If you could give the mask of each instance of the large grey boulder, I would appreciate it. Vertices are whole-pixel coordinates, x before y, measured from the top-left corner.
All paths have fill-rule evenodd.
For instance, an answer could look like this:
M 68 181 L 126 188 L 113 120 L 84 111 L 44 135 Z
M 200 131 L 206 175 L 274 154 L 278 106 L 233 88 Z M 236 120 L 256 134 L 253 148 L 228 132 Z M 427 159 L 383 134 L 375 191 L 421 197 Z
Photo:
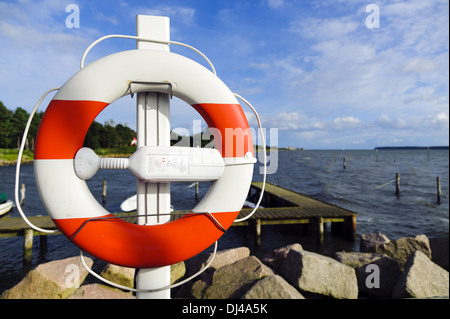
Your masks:
M 431 259 L 431 250 L 428 238 L 424 235 L 419 235 L 414 237 L 405 237 L 382 244 L 377 245 L 376 249 L 376 253 L 384 254 L 398 261 L 400 268 L 403 270 L 406 262 L 410 255 L 411 255 L 416 251 L 420 251 L 426 255 L 427 257 Z
M 183 278 L 186 273 L 186 267 L 184 262 L 179 262 L 179 263 L 171 265 L 171 278 L 170 280 L 171 284 L 172 284 Z
M 291 249 L 299 251 L 303 251 L 303 249 L 301 245 L 297 243 L 296 243 L 289 245 L 278 248 L 264 256 L 261 261 L 268 266 L 274 270 L 278 272 L 280 272 L 282 266 L 288 254 Z
M 370 262 L 355 269 L 358 282 L 358 288 L 361 294 L 377 298 L 390 298 L 394 288 L 401 274 L 401 270 L 397 261 L 387 256 L 382 256 L 381 258 L 377 258 Z
M 273 275 L 273 271 L 254 256 L 250 256 L 228 265 L 224 266 L 213 272 L 211 277 L 201 279 L 195 282 L 192 287 L 192 294 L 194 298 L 201 299 L 231 299 L 240 298 L 254 285 L 256 281 L 268 276 Z
M 258 281 L 244 294 L 243 299 L 305 299 L 299 292 L 284 279 L 278 275 L 271 275 L 273 276 L 266 277 Z
M 449 272 L 440 267 L 431 261 L 426 255 L 419 251 L 415 251 L 410 257 L 406 263 L 405 268 L 394 289 L 392 297 L 395 298 L 426 298 L 440 296 L 449 296 Z
M 447 236 L 436 238 L 430 238 L 429 240 L 432 253 L 432 261 L 443 268 L 449 271 L 449 237 L 447 234 Z
M 373 253 L 353 252 L 339 252 L 335 254 L 335 258 L 339 261 L 355 269 L 358 283 L 358 287 L 359 293 L 368 296 L 378 298 L 390 298 L 394 287 L 397 282 L 401 272 L 397 261 L 385 255 Z
M 124 292 L 121 290 L 100 284 L 87 284 L 89 285 L 84 285 L 79 288 L 76 292 L 67 299 L 136 299 L 131 293 Z
M 135 275 L 136 269 L 134 268 L 125 267 L 112 264 L 107 264 L 100 274 L 105 279 L 123 286 L 131 288 L 134 288 Z M 185 275 L 186 270 L 184 262 L 180 262 L 171 266 L 170 284 L 174 283 L 180 279 Z
M 375 253 L 363 252 L 336 252 L 335 255 L 335 259 L 340 262 L 355 269 L 373 262 L 374 261 L 383 257 L 383 255 Z
M 281 275 L 292 285 L 302 291 L 331 297 L 339 299 L 356 299 L 358 296 L 358 289 L 357 280 L 354 269 L 339 262 L 331 258 L 314 253 L 305 251 L 290 250 L 290 251 L 281 269 Z
M 239 260 L 249 257 L 250 253 L 249 248 L 245 247 L 237 247 L 239 248 L 225 249 L 227 250 L 218 251 L 209 268 L 218 269 L 226 265 L 231 264 Z M 186 262 L 186 275 L 189 276 L 194 274 L 203 268 L 207 263 L 212 254 L 211 252 L 207 254 L 203 254 L 192 258 Z
M 383 234 L 381 233 L 370 233 L 366 234 L 362 234 L 360 237 L 360 251 L 363 252 L 376 252 L 376 247 L 381 244 L 389 243 L 390 239 Z
M 105 279 L 120 285 L 125 286 L 130 288 L 134 288 L 135 268 L 124 267 L 112 264 L 107 264 L 100 274 Z
M 78 256 L 50 262 L 40 265 L 28 273 L 22 281 L 12 288 L 4 292 L 1 297 L 3 299 L 62 299 L 67 297 L 75 292 L 88 274 L 88 271 L 83 267 Z M 84 257 L 85 262 L 88 267 L 92 267 L 94 261 L 88 257 Z

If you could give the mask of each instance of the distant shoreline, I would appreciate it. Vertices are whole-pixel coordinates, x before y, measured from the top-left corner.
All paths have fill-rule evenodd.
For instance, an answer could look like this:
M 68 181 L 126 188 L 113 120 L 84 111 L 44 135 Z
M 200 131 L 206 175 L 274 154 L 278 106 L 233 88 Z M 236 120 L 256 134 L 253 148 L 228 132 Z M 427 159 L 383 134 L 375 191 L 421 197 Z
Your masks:
M 375 150 L 417 150 L 424 150 L 428 149 L 433 150 L 448 150 L 449 148 L 449 146 L 428 146 L 430 147 L 422 146 L 384 146 L 382 147 L 375 147 Z

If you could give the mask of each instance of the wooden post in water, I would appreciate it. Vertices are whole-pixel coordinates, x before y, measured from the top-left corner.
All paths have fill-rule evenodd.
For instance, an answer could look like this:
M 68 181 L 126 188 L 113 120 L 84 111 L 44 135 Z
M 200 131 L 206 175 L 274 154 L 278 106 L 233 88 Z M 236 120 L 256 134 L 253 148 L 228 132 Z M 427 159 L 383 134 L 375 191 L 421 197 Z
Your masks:
M 256 247 L 260 247 L 261 243 L 261 219 L 256 219 L 255 224 L 255 241 Z
M 104 207 L 106 204 L 106 200 L 107 188 L 107 184 L 106 180 L 103 180 L 102 198 L 102 202 Z
M 33 238 L 33 229 L 29 228 L 24 230 L 24 244 L 23 259 L 26 264 L 31 263 L 32 254 Z
M 396 195 L 399 196 L 400 194 L 400 174 L 398 173 L 396 173 Z
M 323 245 L 324 241 L 324 221 L 323 217 L 319 216 L 320 217 L 313 217 L 309 219 L 309 223 L 307 225 L 307 234 L 316 237 L 316 241 L 318 245 Z
M 441 189 L 440 178 L 438 177 L 436 178 L 437 184 L 437 202 L 438 206 L 440 204 L 441 194 Z
M 343 169 L 346 169 L 346 157 L 344 157 L 343 160 Z
M 195 182 L 195 198 L 196 202 L 198 202 L 199 186 L 199 182 Z
M 323 245 L 324 243 L 324 226 L 323 217 L 318 217 L 315 221 L 316 236 L 317 242 L 319 245 Z
M 346 217 L 344 221 L 344 226 L 345 232 L 344 236 L 350 241 L 355 242 L 356 238 L 356 237 L 357 217 L 356 214 L 350 217 Z
M 26 189 L 25 188 L 25 184 L 23 183 L 22 182 L 20 192 L 21 194 L 20 205 L 23 205 L 25 198 L 25 193 Z

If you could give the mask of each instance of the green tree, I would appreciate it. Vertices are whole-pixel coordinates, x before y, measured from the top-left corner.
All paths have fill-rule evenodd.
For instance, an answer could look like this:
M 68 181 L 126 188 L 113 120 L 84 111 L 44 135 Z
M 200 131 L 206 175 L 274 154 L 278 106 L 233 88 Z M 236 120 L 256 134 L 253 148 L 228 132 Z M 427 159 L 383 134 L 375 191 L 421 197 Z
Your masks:
M 39 112 L 36 112 L 32 120 L 29 131 L 28 136 L 28 142 L 29 148 L 34 150 L 34 145 L 36 134 L 37 136 L 38 129 L 44 113 L 43 111 Z
M 92 149 L 96 149 L 104 147 L 103 144 L 104 128 L 101 124 L 95 121 L 91 124 L 91 125 L 86 135 L 84 142 L 84 146 Z
M 0 102 L 0 147 L 5 148 L 6 148 L 10 147 L 11 139 L 11 135 L 12 125 L 11 120 L 13 116 L 13 112 L 7 109 L 1 101 Z
M 104 131 L 103 140 L 104 146 L 102 147 L 111 148 L 117 148 L 117 136 L 116 132 L 115 127 L 111 125 L 107 122 L 104 126 Z
M 116 135 L 117 147 L 122 148 L 129 146 L 131 142 L 136 135 L 136 134 L 133 130 L 126 126 L 121 125 L 123 124 L 119 124 L 115 127 L 116 133 Z
M 29 116 L 28 112 L 24 109 L 20 107 L 18 107 L 15 111 L 12 118 L 12 140 L 10 146 L 12 148 L 19 148 L 20 146 L 21 141 L 26 125 Z

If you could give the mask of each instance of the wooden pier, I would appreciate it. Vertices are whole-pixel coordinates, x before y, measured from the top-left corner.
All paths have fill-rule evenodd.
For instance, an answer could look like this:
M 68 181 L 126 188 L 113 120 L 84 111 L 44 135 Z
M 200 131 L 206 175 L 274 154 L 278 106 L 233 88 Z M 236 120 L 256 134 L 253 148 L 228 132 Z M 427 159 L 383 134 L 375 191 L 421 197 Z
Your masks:
M 28 265 L 31 261 L 33 242 L 33 237 L 38 234 L 39 237 L 39 243 L 41 251 L 47 251 L 47 237 L 48 233 L 43 233 L 35 231 L 26 224 L 22 218 L 18 217 L 10 218 L 10 217 L 0 219 L 0 237 L 5 237 L 24 236 L 24 246 L 23 255 L 24 263 Z M 51 219 L 47 216 L 37 216 L 35 217 L 28 217 L 31 223 L 39 227 L 44 229 L 57 230 L 57 228 Z M 58 232 L 54 234 L 62 234 Z
M 255 230 L 255 239 L 256 245 L 259 245 L 261 240 L 261 226 L 266 225 L 308 224 L 309 233 L 313 233 L 316 236 L 319 243 L 323 243 L 324 237 L 324 227 L 325 223 L 331 223 L 331 229 L 333 233 L 342 235 L 347 239 L 351 241 L 355 241 L 356 229 L 356 213 L 344 209 L 309 197 L 272 184 L 267 183 L 265 187 L 265 192 L 261 205 L 265 208 L 258 208 L 254 215 L 245 221 L 233 224 L 233 226 L 246 226 Z M 33 242 L 33 236 L 40 236 L 40 250 L 47 250 L 47 237 L 49 234 L 35 231 L 28 226 L 21 218 L 13 218 L 9 217 L 0 219 L 0 237 L 24 236 L 24 261 L 31 260 L 31 254 Z M 29 217 L 28 219 L 35 225 L 41 228 L 48 229 L 57 229 L 51 219 L 47 216 Z M 251 186 L 249 194 L 249 199 L 255 201 L 258 199 L 261 191 L 262 183 L 254 182 Z M 238 219 L 247 216 L 253 209 L 246 208 L 241 210 Z M 115 215 L 121 217 L 125 217 L 136 214 L 134 213 L 119 213 Z M 133 223 L 136 217 L 130 217 L 125 220 Z
M 260 245 L 261 227 L 263 225 L 304 224 L 308 224 L 309 233 L 313 233 L 317 238 L 318 243 L 322 244 L 324 240 L 324 229 L 325 223 L 330 223 L 331 227 L 332 233 L 341 235 L 350 241 L 354 241 L 356 234 L 356 213 L 350 211 L 337 206 L 326 203 L 272 184 L 266 183 L 264 196 L 261 205 L 265 208 L 259 208 L 247 221 L 233 224 L 233 226 L 245 226 L 254 227 L 256 238 L 256 245 Z M 258 198 L 261 191 L 262 183 L 252 183 L 249 197 L 255 200 Z M 253 209 L 243 209 L 237 218 L 246 217 Z

